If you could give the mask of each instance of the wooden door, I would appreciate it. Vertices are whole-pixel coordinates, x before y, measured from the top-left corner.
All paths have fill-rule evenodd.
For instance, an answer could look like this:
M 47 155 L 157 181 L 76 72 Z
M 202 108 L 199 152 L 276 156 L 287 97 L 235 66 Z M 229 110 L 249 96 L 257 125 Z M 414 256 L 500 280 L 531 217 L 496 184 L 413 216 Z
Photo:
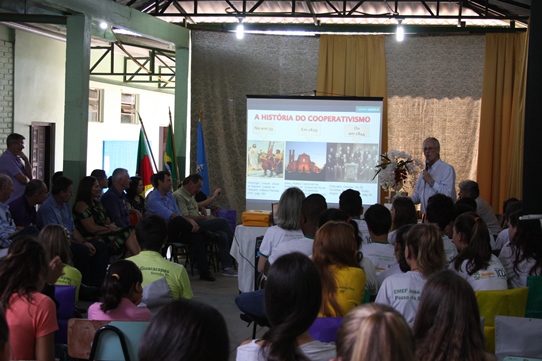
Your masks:
M 30 157 L 32 165 L 32 175 L 33 179 L 39 179 L 44 181 L 50 190 L 50 180 L 52 169 L 52 164 L 54 164 L 54 156 L 52 151 L 53 147 L 52 142 L 53 125 L 48 123 L 32 123 L 30 132 L 31 138 L 31 142 Z

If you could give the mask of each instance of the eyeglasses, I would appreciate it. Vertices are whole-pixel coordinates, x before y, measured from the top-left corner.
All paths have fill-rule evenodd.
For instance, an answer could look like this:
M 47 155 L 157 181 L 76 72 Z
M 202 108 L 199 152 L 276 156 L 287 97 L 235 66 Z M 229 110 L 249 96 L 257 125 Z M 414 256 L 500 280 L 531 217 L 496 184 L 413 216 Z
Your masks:
M 425 147 L 421 149 L 425 152 L 430 152 L 438 148 L 432 147 Z

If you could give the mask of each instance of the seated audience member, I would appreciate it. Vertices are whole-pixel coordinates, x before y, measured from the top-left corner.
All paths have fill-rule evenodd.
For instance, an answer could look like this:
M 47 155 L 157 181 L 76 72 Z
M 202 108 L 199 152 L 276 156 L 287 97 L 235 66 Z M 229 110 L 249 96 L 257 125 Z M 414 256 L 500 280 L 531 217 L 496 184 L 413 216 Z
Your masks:
M 315 361 L 328 361 L 335 356 L 335 345 L 313 340 L 307 331 L 316 318 L 322 304 L 322 287 L 319 273 L 313 262 L 303 254 L 295 252 L 279 257 L 270 268 L 266 285 L 265 302 L 266 313 L 271 326 L 260 340 L 245 341 L 237 349 L 237 361 L 308 359 Z
M 470 198 L 475 200 L 476 204 L 476 212 L 484 221 L 488 228 L 490 233 L 493 237 L 497 237 L 501 229 L 501 227 L 493 210 L 491 206 L 483 199 L 479 196 L 480 194 L 479 186 L 477 182 L 470 180 L 466 180 L 459 183 L 459 187 L 458 198 Z
M 90 176 L 95 177 L 102 191 L 100 193 L 100 197 L 99 195 L 98 200 L 102 197 L 103 189 L 105 189 L 109 187 L 108 180 L 109 179 L 105 171 L 101 169 L 96 169 L 91 172 Z
M 408 224 L 402 226 L 396 230 L 395 237 L 394 252 L 397 260 L 397 264 L 389 268 L 382 272 L 378 276 L 378 286 L 380 287 L 385 279 L 390 276 L 396 274 L 404 273 L 410 271 L 410 267 L 407 262 L 405 257 L 406 241 L 406 234 L 411 228 L 415 224 Z
M 137 176 L 132 176 L 134 177 L 130 177 L 130 185 L 126 192 L 126 199 L 128 206 L 132 209 L 137 210 L 142 214 L 140 215 L 145 215 L 146 211 L 146 204 L 145 199 L 142 195 L 145 189 L 143 183 L 142 178 Z
M 228 331 L 223 315 L 213 307 L 203 303 L 191 300 L 178 299 L 172 302 L 164 307 L 150 323 L 144 334 L 139 346 L 139 361 L 176 361 L 180 360 L 201 361 L 227 361 L 229 356 L 229 344 Z
M 373 262 L 367 257 L 365 257 L 362 251 L 362 241 L 358 228 L 357 230 L 358 223 L 351 219 L 347 213 L 339 209 L 330 208 L 320 213 L 318 220 L 318 227 L 322 226 L 329 221 L 340 221 L 349 223 L 354 227 L 357 247 L 358 249 L 358 254 L 359 266 L 364 270 L 366 278 L 366 290 L 370 292 L 370 294 L 376 296 L 378 289 L 378 285 L 376 271 Z
M 3 174 L 0 174 L 0 257 L 5 256 L 10 245 L 11 245 L 12 241 L 11 237 L 15 235 L 17 231 L 15 223 L 12 218 L 9 209 L 9 205 L 5 204 L 13 191 L 13 183 L 9 177 Z
M 442 240 L 439 229 L 435 225 L 421 224 L 415 224 L 408 232 L 406 236 L 406 243 L 405 254 L 406 260 L 411 270 L 405 273 L 392 275 L 384 280 L 377 295 L 375 302 L 389 305 L 395 309 L 404 316 L 409 325 L 413 324 L 416 313 L 424 286 L 429 276 L 443 269 L 445 262 L 445 255 Z
M 363 254 L 371 260 L 375 266 L 377 276 L 382 272 L 389 268 L 393 267 L 397 262 L 394 253 L 394 246 L 388 243 L 388 232 L 392 223 L 390 211 L 384 206 L 380 204 L 374 204 L 367 209 L 365 213 L 365 218 L 370 234 L 371 242 L 363 246 Z
M 128 208 L 125 190 L 129 188 L 130 184 L 130 178 L 127 170 L 122 168 L 118 168 L 113 171 L 112 180 L 112 186 L 102 196 L 100 200 L 107 212 L 107 215 L 113 224 L 120 228 L 130 227 L 130 213 L 134 213 L 139 220 L 142 215 L 138 210 Z
M 82 283 L 91 286 L 100 287 L 104 279 L 109 259 L 109 255 L 108 246 L 103 242 L 97 238 L 91 238 L 85 239 L 82 235 L 75 227 L 72 212 L 69 206 L 69 201 L 73 194 L 73 185 L 72 180 L 64 176 L 60 176 L 55 179 L 52 186 L 51 194 L 43 203 L 40 207 L 37 213 L 37 225 L 39 229 L 43 229 L 46 225 L 57 224 L 62 226 L 68 231 L 70 238 L 70 248 L 74 267 L 80 271 L 82 276 Z
M 128 257 L 139 253 L 139 246 L 135 237 L 135 233 L 132 227 L 118 228 L 107 216 L 106 211 L 101 202 L 97 199 L 100 194 L 101 190 L 97 180 L 93 177 L 87 176 L 80 181 L 73 210 L 76 228 L 87 241 L 96 238 L 102 239 L 108 245 L 110 260 Z
M 198 174 L 192 174 L 184 179 L 180 188 L 173 192 L 174 197 L 181 214 L 186 218 L 194 220 L 199 226 L 201 230 L 214 233 L 218 236 L 217 243 L 219 251 L 220 260 L 223 270 L 223 276 L 237 276 L 237 271 L 234 269 L 232 259 L 229 253 L 233 237 L 233 233 L 227 219 L 220 217 L 215 217 L 211 215 L 202 215 L 198 209 L 198 204 L 195 199 L 195 195 L 199 193 L 203 184 L 203 178 Z
M 454 207 L 454 202 L 451 198 L 442 194 L 436 194 L 428 198 L 426 213 L 425 223 L 432 223 L 437 225 L 440 230 L 440 232 L 446 256 L 446 263 L 448 264 L 457 254 L 457 250 L 455 246 L 447 235 L 449 229 L 451 232 L 453 226 L 452 222 Z
M 10 201 L 9 206 L 10 211 L 18 230 L 22 230 L 26 227 L 36 226 L 37 222 L 37 216 L 36 205 L 43 203 L 47 197 L 48 193 L 47 187 L 43 181 L 37 179 L 29 181 L 26 185 L 25 192 L 20 198 Z M 37 235 L 37 229 L 33 232 Z
M 170 242 L 174 242 L 179 241 L 190 246 L 194 254 L 197 267 L 200 275 L 200 279 L 208 281 L 215 281 L 215 279 L 209 270 L 203 235 L 199 231 L 199 226 L 194 220 L 183 217 L 171 192 L 172 182 L 172 178 L 170 173 L 166 171 L 160 171 L 154 175 L 154 190 L 148 195 L 147 206 L 147 210 L 148 214 L 155 214 L 161 216 L 166 222 L 168 226 L 168 238 Z
M 45 250 L 47 262 L 53 261 L 54 257 L 59 256 L 63 266 L 63 273 L 55 283 L 59 285 L 72 285 L 76 287 L 75 297 L 76 301 L 79 299 L 79 294 L 82 278 L 81 272 L 70 265 L 70 239 L 66 229 L 60 225 L 54 224 L 49 224 L 40 231 L 38 239 L 43 246 Z
M 110 265 L 102 289 L 102 302 L 98 302 L 91 305 L 88 310 L 88 318 L 91 320 L 98 320 L 137 321 L 149 321 L 151 317 L 150 311 L 145 307 L 136 307 L 141 301 L 143 292 L 142 285 L 143 277 L 141 272 L 138 267 L 132 261 L 126 260 L 117 260 Z
M 366 222 L 360 217 L 363 213 L 362 199 L 359 191 L 351 189 L 347 189 L 340 194 L 339 201 L 339 209 L 344 211 L 358 224 L 359 234 L 362 240 L 363 244 L 367 244 L 370 240 L 370 237 Z
M 492 250 L 497 250 L 499 253 L 506 243 L 510 241 L 509 234 L 509 215 L 514 212 L 522 210 L 523 204 L 521 201 L 512 201 L 507 203 L 506 209 L 504 213 L 505 225 L 507 226 L 499 234 L 496 239 Z
M 303 238 L 295 239 L 287 242 L 283 242 L 279 244 L 269 258 L 270 265 L 272 265 L 274 261 L 282 255 L 294 252 L 299 252 L 308 256 L 312 255 L 314 239 L 317 228 L 319 214 L 327 209 L 327 203 L 324 197 L 319 194 L 311 194 L 304 199 L 302 203 L 301 210 L 300 226 L 304 236 Z
M 484 348 L 483 331 L 481 326 L 479 310 L 474 292 L 468 282 L 450 270 L 437 273 L 430 278 L 425 285 L 421 298 L 413 328 L 416 347 L 417 360 L 432 361 L 492 361 L 496 360 L 494 356 L 486 352 Z
M 20 197 L 24 194 L 25 186 L 32 177 L 32 166 L 28 158 L 23 151 L 25 137 L 16 133 L 12 133 L 6 138 L 7 147 L 6 151 L 0 156 L 0 174 L 3 174 L 10 178 L 12 182 L 13 192 L 11 195 L 6 201 L 11 201 Z
M 490 236 L 487 226 L 481 217 L 474 213 L 464 213 L 458 217 L 455 221 L 453 229 L 453 243 L 457 247 L 458 255 L 452 260 L 451 267 L 463 278 L 467 280 L 472 287 L 474 291 L 487 290 L 503 290 L 507 289 L 507 282 L 506 272 L 498 257 L 491 253 Z
M 4 313 L 0 308 L 0 361 L 8 361 L 9 359 L 9 352 L 10 354 L 9 345 L 9 330 L 5 317 Z
M 305 198 L 304 194 L 298 187 L 292 187 L 285 190 L 282 194 L 279 201 L 276 215 L 277 219 L 277 225 L 271 227 L 267 230 L 261 243 L 259 251 L 261 255 L 258 262 L 258 271 L 265 273 L 266 263 L 268 259 L 280 243 L 289 241 L 293 239 L 303 238 L 303 234 L 300 228 L 300 220 L 302 203 Z
M 189 299 L 193 297 L 190 281 L 186 270 L 183 265 L 165 260 L 161 254 L 161 250 L 168 237 L 168 232 L 167 225 L 164 219 L 157 215 L 150 214 L 143 217 L 136 227 L 136 235 L 142 251 L 137 255 L 127 259 L 136 264 L 143 274 L 143 279 L 142 286 L 144 287 L 153 282 L 160 279 L 165 278 L 170 290 L 173 299 L 184 298 Z
M 1 307 L 5 312 L 6 320 L 10 330 L 10 360 L 24 360 L 55 361 L 54 333 L 58 328 L 55 302 L 50 298 L 40 292 L 46 282 L 57 280 L 46 279 L 44 275 L 48 273 L 48 266 L 43 246 L 32 237 L 24 236 L 15 239 L 10 247 L 8 255 L 0 260 L 0 299 Z
M 515 288 L 526 287 L 526 281 L 528 276 L 533 275 L 542 275 L 542 230 L 540 220 L 536 219 L 532 220 L 525 219 L 521 221 L 520 217 L 523 216 L 523 211 L 517 211 L 510 214 L 509 219 L 509 229 L 508 227 L 510 241 L 504 245 L 499 255 L 499 259 L 502 263 L 506 271 L 508 279 L 508 288 Z
M 329 221 L 318 229 L 315 238 L 312 258 L 320 274 L 322 281 L 322 303 L 318 317 L 343 317 L 353 308 L 362 303 L 365 293 L 365 284 L 366 280 L 365 273 L 359 266 L 357 258 L 357 243 L 352 225 L 342 222 Z
M 403 226 L 409 224 L 416 224 L 418 221 L 418 217 L 416 209 L 414 204 L 410 197 L 397 197 L 393 200 L 390 212 L 392 221 L 390 232 L 388 234 L 388 242 L 393 245 L 395 244 L 395 236 L 398 229 Z
M 402 315 L 392 308 L 381 304 L 371 303 L 357 307 L 346 315 L 338 331 L 336 344 L 337 356 L 334 361 L 360 360 L 369 361 L 415 361 L 414 343 L 411 330 Z

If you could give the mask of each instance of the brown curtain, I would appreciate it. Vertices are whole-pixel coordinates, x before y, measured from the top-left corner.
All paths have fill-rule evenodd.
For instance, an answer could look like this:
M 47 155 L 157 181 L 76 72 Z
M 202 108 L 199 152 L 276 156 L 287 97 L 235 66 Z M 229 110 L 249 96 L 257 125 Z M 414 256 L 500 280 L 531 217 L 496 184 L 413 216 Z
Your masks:
M 383 97 L 384 101 L 382 130 L 387 129 L 387 88 L 385 46 L 385 37 L 381 35 L 355 36 L 327 35 L 321 35 L 320 42 L 318 68 L 317 89 L 316 96 L 350 96 Z M 387 131 L 382 133 L 382 151 L 387 150 Z
M 500 213 L 503 202 L 510 197 L 521 198 L 522 192 L 524 123 L 527 34 L 486 34 L 486 40 L 480 124 L 479 160 L 477 170 L 477 178 L 481 191 L 481 196 L 492 204 L 495 211 Z

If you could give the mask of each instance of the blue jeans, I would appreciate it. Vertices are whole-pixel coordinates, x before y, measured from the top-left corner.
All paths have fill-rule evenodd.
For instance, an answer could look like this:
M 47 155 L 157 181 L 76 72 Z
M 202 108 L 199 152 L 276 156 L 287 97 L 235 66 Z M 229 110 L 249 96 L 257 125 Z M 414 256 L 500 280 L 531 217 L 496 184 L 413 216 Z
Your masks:
M 229 224 L 225 218 L 218 217 L 216 218 L 211 218 L 200 221 L 197 222 L 201 229 L 210 232 L 214 233 L 219 236 L 217 243 L 218 248 L 219 252 L 220 261 L 223 269 L 229 268 L 233 267 L 233 263 L 230 254 L 231 243 L 233 239 L 233 232 L 232 232 Z
M 266 320 L 267 318 L 265 312 L 264 297 L 265 299 L 265 289 L 249 292 L 245 292 L 240 294 L 235 298 L 235 302 L 240 311 L 248 315 L 254 319 L 260 324 L 265 323 L 257 320 Z

